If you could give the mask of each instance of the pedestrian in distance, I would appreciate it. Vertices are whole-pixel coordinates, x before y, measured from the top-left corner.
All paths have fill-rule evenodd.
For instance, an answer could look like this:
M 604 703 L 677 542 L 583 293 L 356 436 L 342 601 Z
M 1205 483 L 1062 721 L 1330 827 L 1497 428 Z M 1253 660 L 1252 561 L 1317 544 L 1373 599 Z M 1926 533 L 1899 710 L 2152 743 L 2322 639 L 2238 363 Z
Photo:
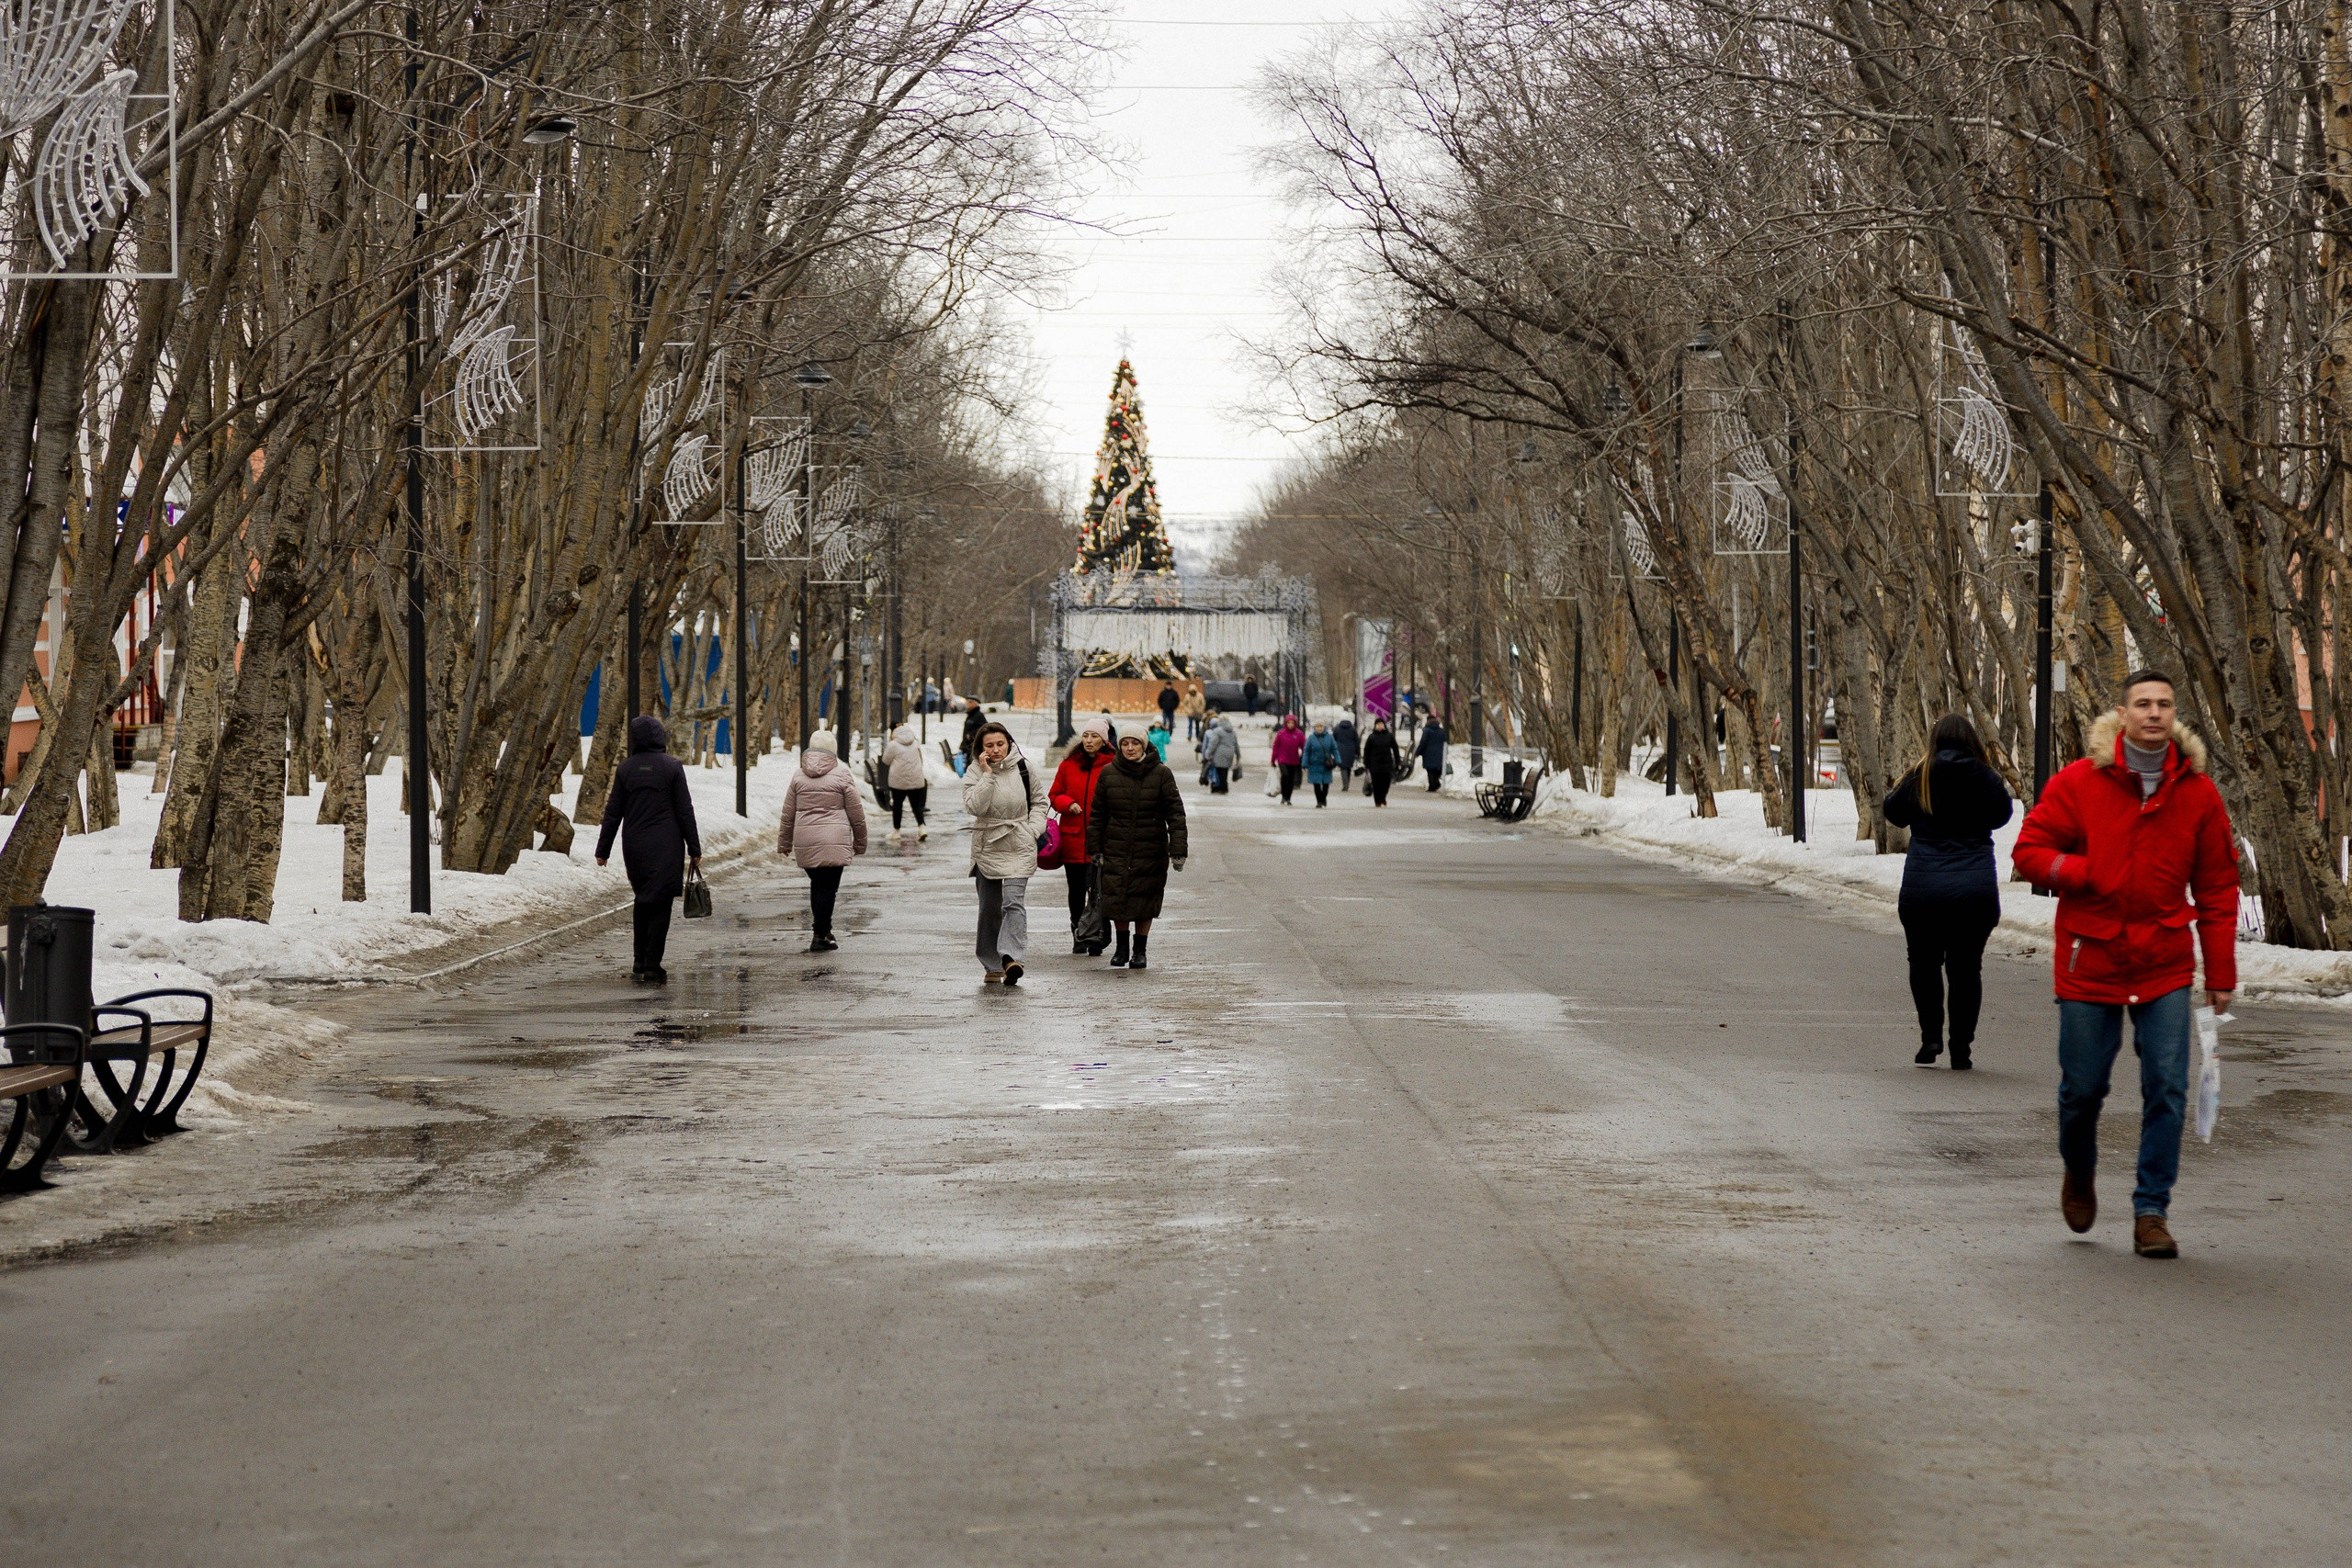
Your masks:
M 967 697 L 965 701 L 965 717 L 959 750 L 967 761 L 976 754 L 978 736 L 987 722 L 982 705 L 977 698 Z
M 975 950 L 989 983 L 1019 984 L 1027 949 L 1026 886 L 1039 867 L 1037 852 L 1051 816 L 1046 780 L 1032 770 L 1005 726 L 990 720 L 978 732 L 977 754 L 963 781 L 963 801 L 972 836 L 970 874 L 975 879 L 978 908 Z
M 928 787 L 923 756 L 913 727 L 901 724 L 886 743 L 882 754 L 890 796 L 893 839 L 902 835 L 904 811 L 910 806 L 916 821 L 918 840 L 928 839 L 926 820 Z
M 1213 715 L 1202 746 L 1211 793 L 1220 795 L 1229 793 L 1229 784 L 1240 761 L 1238 736 L 1230 719 L 1221 715 Z
M 1277 771 L 1280 798 L 1285 807 L 1295 804 L 1293 795 L 1302 778 L 1305 736 L 1295 715 L 1285 715 L 1272 741 L 1270 760 Z
M 1188 850 L 1185 815 L 1174 774 L 1132 733 L 1121 740 L 1117 758 L 1098 784 L 1088 829 L 1088 852 L 1101 864 L 1102 912 L 1115 931 L 1111 967 L 1141 970 L 1148 968 L 1147 942 L 1152 924 L 1161 912 L 1169 870 L 1182 870 Z
M 1196 680 L 1191 682 L 1182 706 L 1187 727 L 1186 739 L 1197 742 L 1201 738 L 1203 728 L 1208 712 L 1204 685 Z
M 1970 719 L 1957 714 L 1941 716 L 1932 728 L 1925 754 L 1885 797 L 1882 812 L 1889 823 L 1912 832 L 1898 899 L 1898 915 L 1905 936 L 1909 982 L 1921 1032 L 1916 1065 L 1931 1067 L 1945 1049 L 1946 996 L 1948 979 L 1951 1069 L 1968 1070 L 1982 1002 L 1982 953 L 2001 915 L 1992 833 L 2008 822 L 2015 808 L 2006 785 L 1990 765 L 1984 747 Z
M 1349 787 L 1359 762 L 1361 737 L 1351 710 L 1343 710 L 1341 716 L 1331 728 L 1331 735 L 1337 748 L 1339 759 L 1337 782 L 1343 794 Z
M 1317 809 L 1328 807 L 1330 787 L 1340 764 L 1340 749 L 1324 723 L 1317 722 L 1304 746 L 1302 758 L 1307 782 L 1313 789 Z
M 2012 854 L 2022 877 L 2058 893 L 2052 964 L 2059 1010 L 2061 1211 L 2071 1230 L 2085 1234 L 2095 1224 L 2098 1122 L 2129 1010 L 2140 1067 L 2143 1112 L 2133 1211 L 2135 1252 L 2149 1258 L 2178 1256 L 2167 1222 L 2188 1095 L 2193 986 L 2200 947 L 2207 999 L 2216 1014 L 2226 1010 L 2236 982 L 2234 945 L 2239 890 L 2236 842 L 2221 793 L 2206 773 L 2206 745 L 2178 719 L 2173 682 L 2160 671 L 2142 670 L 2126 678 L 2120 705 L 2092 727 L 2087 755 L 2055 774 L 2028 814 Z
M 667 984 L 663 962 L 673 902 L 683 891 L 684 863 L 698 873 L 703 850 L 684 765 L 666 751 L 666 731 L 660 718 L 642 714 L 632 718 L 628 728 L 630 753 L 615 770 L 595 852 L 596 865 L 606 866 L 616 832 L 622 837 L 624 864 L 633 890 L 633 984 Z
M 1247 715 L 1254 719 L 1260 689 L 1253 676 L 1245 679 L 1242 690 L 1242 694 Z
M 1092 874 L 1087 845 L 1089 812 L 1100 775 L 1114 761 L 1106 727 L 1101 719 L 1089 718 L 1081 728 L 1077 743 L 1057 767 L 1049 792 L 1049 800 L 1059 820 L 1059 859 L 1065 873 L 1074 955 L 1102 951 L 1080 939 L 1078 929 L 1084 914 Z
M 827 953 L 839 948 L 832 931 L 835 904 L 844 870 L 867 847 L 867 822 L 852 770 L 839 760 L 837 740 L 831 731 L 813 732 L 786 786 L 776 841 L 778 854 L 790 854 L 808 877 L 812 931 L 808 953 Z
M 1157 697 L 1157 705 L 1161 717 L 1161 725 L 1172 731 L 1174 717 L 1181 705 L 1182 699 L 1173 680 L 1164 679 L 1162 687 Z
M 1442 786 L 1448 735 L 1442 721 L 1432 715 L 1421 727 L 1416 754 L 1426 773 L 1429 793 L 1438 792 Z
M 1157 760 L 1165 763 L 1172 737 L 1170 725 L 1164 717 L 1162 723 L 1152 726 L 1146 733 L 1146 738 Z
M 1373 731 L 1364 743 L 1363 760 L 1374 807 L 1385 807 L 1391 785 L 1402 764 L 1402 754 L 1396 736 L 1385 716 L 1374 716 Z

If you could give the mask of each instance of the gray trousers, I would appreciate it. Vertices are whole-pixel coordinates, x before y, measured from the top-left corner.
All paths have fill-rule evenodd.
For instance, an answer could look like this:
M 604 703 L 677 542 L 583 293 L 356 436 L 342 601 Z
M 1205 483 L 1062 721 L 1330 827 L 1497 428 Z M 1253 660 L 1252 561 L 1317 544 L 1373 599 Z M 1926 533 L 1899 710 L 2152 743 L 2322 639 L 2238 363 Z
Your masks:
M 978 897 L 978 919 L 975 953 L 986 970 L 999 970 L 1004 959 L 1025 960 L 1028 933 L 1028 918 L 1025 900 L 1029 878 L 995 879 L 976 875 Z

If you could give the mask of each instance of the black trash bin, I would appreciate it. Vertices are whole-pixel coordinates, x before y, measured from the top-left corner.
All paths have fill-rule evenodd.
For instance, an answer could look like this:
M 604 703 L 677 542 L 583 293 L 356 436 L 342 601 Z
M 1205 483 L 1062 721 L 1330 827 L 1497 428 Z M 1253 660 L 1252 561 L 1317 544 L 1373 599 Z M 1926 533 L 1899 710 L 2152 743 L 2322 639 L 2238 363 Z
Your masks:
M 1503 789 L 1508 792 L 1516 792 L 1521 788 L 1524 773 L 1524 764 L 1521 760 L 1513 758 L 1503 761 L 1501 771 Z
M 92 974 L 95 913 L 91 908 L 39 904 L 13 907 L 8 911 L 5 1001 L 6 1021 L 11 1024 L 51 1022 L 89 1029 L 93 1012 Z

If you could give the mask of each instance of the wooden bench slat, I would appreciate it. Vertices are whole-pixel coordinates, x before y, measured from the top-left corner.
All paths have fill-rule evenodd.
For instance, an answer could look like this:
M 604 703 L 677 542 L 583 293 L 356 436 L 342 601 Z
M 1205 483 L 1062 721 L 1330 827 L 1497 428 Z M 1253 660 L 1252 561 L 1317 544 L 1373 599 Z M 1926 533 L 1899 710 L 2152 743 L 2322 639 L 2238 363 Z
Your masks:
M 70 1066 L 33 1064 L 0 1066 L 0 1100 L 18 1098 L 45 1089 L 70 1084 L 78 1077 L 77 1070 Z
M 154 1026 L 150 1049 L 151 1055 L 193 1046 L 202 1036 L 203 1029 L 200 1023 L 160 1023 Z M 99 1054 L 101 1047 L 115 1047 L 137 1043 L 141 1030 L 135 1026 L 103 1031 L 92 1036 L 90 1042 L 93 1054 Z

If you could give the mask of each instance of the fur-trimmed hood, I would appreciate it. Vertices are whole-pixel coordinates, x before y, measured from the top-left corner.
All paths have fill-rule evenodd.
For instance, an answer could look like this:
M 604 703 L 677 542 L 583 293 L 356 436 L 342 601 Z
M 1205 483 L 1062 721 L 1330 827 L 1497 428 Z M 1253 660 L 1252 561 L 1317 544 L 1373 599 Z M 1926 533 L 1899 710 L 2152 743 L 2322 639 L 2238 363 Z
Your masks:
M 2123 716 L 2118 710 L 2109 709 L 2096 721 L 2088 738 L 2087 756 L 2099 767 L 2118 766 L 2118 744 L 2122 735 Z M 2206 771 L 2207 750 L 2204 741 L 2177 718 L 2171 731 L 2171 741 L 2191 772 L 2201 773 Z

